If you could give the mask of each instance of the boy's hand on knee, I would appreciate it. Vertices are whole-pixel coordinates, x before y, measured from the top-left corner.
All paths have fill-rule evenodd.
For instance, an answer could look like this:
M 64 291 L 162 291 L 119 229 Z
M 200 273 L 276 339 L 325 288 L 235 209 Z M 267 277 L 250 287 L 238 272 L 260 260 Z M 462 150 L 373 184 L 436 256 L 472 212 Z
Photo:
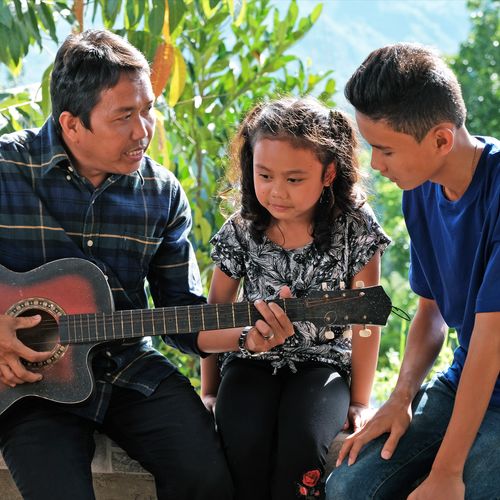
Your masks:
M 337 459 L 336 466 L 339 467 L 346 457 L 348 457 L 348 466 L 354 464 L 362 448 L 370 442 L 385 433 L 389 433 L 389 437 L 384 444 L 381 453 L 381 457 L 385 459 L 390 459 L 394 452 L 400 439 L 406 431 L 411 421 L 411 406 L 406 408 L 402 405 L 389 399 L 375 414 L 371 420 L 362 428 L 346 438 L 340 451 Z

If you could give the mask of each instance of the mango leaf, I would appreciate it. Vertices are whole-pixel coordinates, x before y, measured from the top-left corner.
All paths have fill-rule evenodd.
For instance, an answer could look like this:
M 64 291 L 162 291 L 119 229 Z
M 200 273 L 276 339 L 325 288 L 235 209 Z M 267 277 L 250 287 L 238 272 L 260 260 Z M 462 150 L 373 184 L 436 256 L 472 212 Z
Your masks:
M 169 23 L 169 27 L 170 33 L 173 33 L 181 21 L 187 9 L 184 0 L 168 0 Z
M 181 52 L 177 47 L 174 47 L 174 63 L 173 72 L 171 80 L 170 87 L 168 103 L 170 107 L 174 107 L 178 101 L 184 89 L 186 81 L 186 75 L 187 71 L 185 62 Z
M 169 43 L 164 42 L 158 45 L 152 66 L 151 80 L 153 91 L 156 98 L 161 95 L 166 86 L 171 73 L 172 68 L 174 64 L 174 47 Z
M 148 24 L 150 31 L 153 35 L 160 35 L 164 24 L 165 14 L 165 8 L 166 0 L 153 0 L 153 7 L 150 13 L 149 12 Z

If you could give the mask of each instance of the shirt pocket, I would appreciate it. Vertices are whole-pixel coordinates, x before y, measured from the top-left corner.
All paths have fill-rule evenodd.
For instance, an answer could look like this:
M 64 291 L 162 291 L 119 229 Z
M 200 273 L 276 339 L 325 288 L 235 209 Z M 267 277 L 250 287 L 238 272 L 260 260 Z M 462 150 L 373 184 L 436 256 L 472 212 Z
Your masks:
M 123 286 L 127 289 L 136 290 L 144 286 L 144 280 L 148 273 L 151 261 L 161 245 L 163 238 L 153 237 L 135 234 L 130 232 L 124 232 L 119 241 L 116 252 L 116 264 L 115 271 L 118 275 Z

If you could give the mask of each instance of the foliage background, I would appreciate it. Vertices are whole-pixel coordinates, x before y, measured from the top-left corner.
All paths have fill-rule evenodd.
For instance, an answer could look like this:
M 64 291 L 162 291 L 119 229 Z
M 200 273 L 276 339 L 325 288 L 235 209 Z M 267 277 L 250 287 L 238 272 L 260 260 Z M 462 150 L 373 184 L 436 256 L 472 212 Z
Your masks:
M 217 194 L 224 185 L 224 169 L 227 163 L 227 145 L 244 113 L 258 100 L 286 93 L 297 95 L 312 93 L 331 106 L 335 105 L 336 82 L 331 71 L 315 73 L 313 61 L 297 56 L 297 42 L 309 33 L 321 14 L 322 4 L 314 2 L 307 15 L 301 15 L 296 1 L 248 0 L 113 0 L 75 1 L 0 0 L 0 62 L 8 68 L 14 81 L 30 48 L 37 44 L 42 50 L 47 40 L 57 42 L 61 24 L 66 24 L 76 31 L 100 24 L 126 37 L 153 62 L 153 83 L 157 101 L 156 107 L 157 131 L 148 154 L 176 174 L 191 200 L 194 222 L 192 237 L 205 286 L 209 283 L 212 270 L 209 254 L 209 239 L 224 220 L 218 207 Z M 470 34 L 449 61 L 461 81 L 469 113 L 468 126 L 472 132 L 500 137 L 499 28 L 500 0 L 467 0 L 471 23 Z M 383 259 L 383 284 L 394 304 L 413 315 L 417 299 L 408 288 L 407 281 L 409 243 L 400 208 L 401 193 L 397 187 L 379 176 L 370 177 L 369 154 L 366 150 L 361 154 L 371 192 L 370 201 L 393 242 Z M 40 83 L 31 86 L 0 89 L 0 133 L 41 125 L 50 111 L 48 88 L 51 66 L 49 61 Z M 375 395 L 378 401 L 386 398 L 395 382 L 399 365 L 404 349 L 408 323 L 393 314 L 383 333 Z M 180 353 L 161 344 L 160 348 L 190 377 L 194 385 L 199 385 L 198 360 Z M 457 337 L 451 331 L 434 371 L 443 367 L 450 362 Z

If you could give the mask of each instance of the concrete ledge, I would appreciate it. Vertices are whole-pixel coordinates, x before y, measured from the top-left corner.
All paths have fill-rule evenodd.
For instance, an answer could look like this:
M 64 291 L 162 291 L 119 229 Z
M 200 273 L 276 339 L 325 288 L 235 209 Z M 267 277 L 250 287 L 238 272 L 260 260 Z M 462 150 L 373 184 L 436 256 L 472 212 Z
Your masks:
M 133 460 L 119 447 L 103 434 L 96 434 L 96 450 L 92 466 L 94 487 L 97 500 L 156 500 L 155 486 L 153 477 L 142 468 L 137 462 Z M 20 495 L 0 454 L 0 499 L 5 500 L 23 500 Z M 334 466 L 339 451 L 343 441 L 348 434 L 341 431 L 334 440 L 329 451 L 326 469 L 328 473 Z

